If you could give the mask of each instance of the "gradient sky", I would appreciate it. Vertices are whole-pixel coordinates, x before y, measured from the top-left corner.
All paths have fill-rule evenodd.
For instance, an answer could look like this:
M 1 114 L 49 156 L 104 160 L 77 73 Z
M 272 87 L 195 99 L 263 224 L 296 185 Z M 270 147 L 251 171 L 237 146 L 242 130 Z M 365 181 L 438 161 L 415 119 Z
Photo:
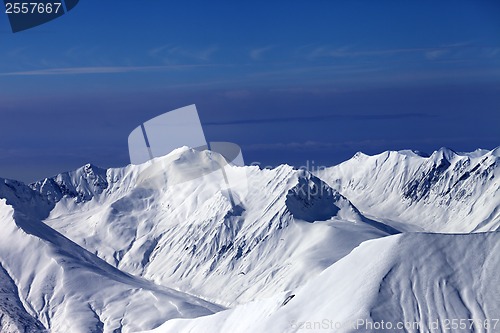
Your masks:
M 300 166 L 313 159 L 317 165 L 332 165 L 348 158 L 358 151 L 372 154 L 387 150 L 412 149 L 430 152 L 444 146 L 460 151 L 470 151 L 479 147 L 491 149 L 500 145 L 500 1 L 257 1 L 186 1 L 178 2 L 135 0 L 120 1 L 82 0 L 74 10 L 60 18 L 37 28 L 15 34 L 11 33 L 6 15 L 0 13 L 0 176 L 30 181 L 76 168 L 88 162 L 105 167 L 129 164 L 127 145 L 128 134 L 142 122 L 166 111 L 196 103 L 208 141 L 231 141 L 242 146 L 246 163 L 258 161 L 265 165 L 287 163 Z

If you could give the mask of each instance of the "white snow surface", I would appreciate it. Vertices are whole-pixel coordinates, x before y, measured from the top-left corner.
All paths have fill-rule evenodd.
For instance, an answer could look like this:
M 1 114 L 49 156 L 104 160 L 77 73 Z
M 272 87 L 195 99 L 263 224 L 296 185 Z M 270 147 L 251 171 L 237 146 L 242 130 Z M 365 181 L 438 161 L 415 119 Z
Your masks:
M 0 221 L 2 228 L 0 235 L 0 262 L 4 279 L 9 280 L 15 285 L 17 290 L 9 289 L 16 298 L 16 305 L 24 310 L 51 332 L 113 332 L 117 329 L 130 332 L 147 327 L 153 328 L 166 319 L 178 317 L 195 317 L 219 311 L 220 307 L 201 300 L 129 275 L 111 266 L 39 221 L 26 216 L 21 212 L 16 212 L 1 199 L 0 204 Z
M 464 235 L 408 233 L 365 242 L 345 257 L 299 288 L 290 293 L 295 296 L 283 306 L 286 295 L 281 294 L 271 298 L 242 305 L 210 316 L 188 320 L 180 319 L 171 320 L 149 333 L 194 332 L 212 333 L 253 332 L 279 333 L 306 332 L 500 332 L 500 324 L 497 319 L 500 313 L 500 281 L 499 270 L 500 232 Z M 458 325 L 466 323 L 466 328 L 451 329 L 452 325 Z
M 28 185 L 0 178 L 0 332 L 131 332 L 152 330 L 160 325 L 154 332 L 302 332 L 299 326 L 325 319 L 345 326 L 337 332 L 352 332 L 352 320 L 419 321 L 426 325 L 433 320 L 496 318 L 498 313 L 499 240 L 498 149 L 459 154 L 444 148 L 427 157 L 414 151 L 387 152 L 373 157 L 358 153 L 350 160 L 314 174 L 285 165 L 273 169 L 227 166 L 225 177 L 231 180 L 231 192 L 220 187 L 225 181 L 216 167 L 224 162 L 219 154 L 184 147 L 146 164 L 104 170 L 92 164 Z M 411 232 L 423 230 L 444 233 L 476 233 L 470 234 L 434 234 Z M 411 332 L 442 332 L 425 326 Z M 477 327 L 463 332 L 487 332 Z M 230 193 L 238 205 L 232 206 Z

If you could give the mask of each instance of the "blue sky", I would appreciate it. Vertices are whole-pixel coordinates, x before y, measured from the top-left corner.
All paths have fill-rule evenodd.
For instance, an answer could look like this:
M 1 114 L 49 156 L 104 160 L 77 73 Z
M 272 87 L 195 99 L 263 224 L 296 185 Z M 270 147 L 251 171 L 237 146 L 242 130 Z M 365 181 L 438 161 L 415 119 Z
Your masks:
M 500 1 L 255 1 L 244 3 L 233 1 L 188 1 L 176 3 L 144 0 L 112 1 L 85 0 L 63 17 L 31 30 L 11 34 L 6 15 L 0 15 L 0 176 L 30 181 L 74 168 L 89 162 L 105 167 L 126 165 L 128 161 L 127 140 L 129 132 L 142 122 L 169 110 L 191 104 L 197 105 L 208 141 L 233 141 L 242 147 L 246 161 L 272 165 L 285 162 L 299 166 L 309 160 L 328 165 L 347 159 L 358 151 L 369 153 L 408 148 L 430 152 L 444 146 L 460 151 L 499 146 L 500 100 Z

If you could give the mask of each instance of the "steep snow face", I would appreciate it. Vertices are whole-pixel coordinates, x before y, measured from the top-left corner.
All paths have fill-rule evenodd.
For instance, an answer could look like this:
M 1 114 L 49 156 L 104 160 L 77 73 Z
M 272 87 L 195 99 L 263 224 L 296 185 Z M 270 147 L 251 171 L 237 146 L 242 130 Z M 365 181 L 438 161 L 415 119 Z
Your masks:
M 303 286 L 289 293 L 235 307 L 206 317 L 186 320 L 171 320 L 152 332 L 156 333 L 169 332 L 241 333 L 260 332 L 273 333 L 310 331 L 315 332 L 333 331 L 338 332 L 438 332 L 449 331 L 472 332 L 496 332 L 500 330 L 500 322 L 496 321 L 500 312 L 500 255 L 500 232 L 459 235 L 410 233 L 367 241 Z M 454 330 L 452 325 L 467 323 L 465 328 Z
M 0 178 L 0 199 L 5 199 L 7 204 L 15 207 L 16 211 L 31 217 L 41 219 L 46 218 L 54 207 L 54 204 L 46 196 L 35 191 L 23 183 L 18 181 L 5 179 Z
M 17 286 L 0 264 L 0 332 L 5 333 L 42 333 L 46 328 L 35 318 L 30 315 L 26 310 L 20 298 L 19 298 Z
M 107 189 L 94 195 L 93 200 L 76 202 L 73 196 L 63 196 L 45 222 L 82 246 L 121 270 L 206 298 L 227 306 L 261 297 L 269 297 L 276 292 L 294 288 L 317 274 L 365 240 L 389 235 L 392 231 L 363 217 L 349 201 L 322 181 L 309 173 L 284 166 L 271 170 L 261 170 L 256 167 L 227 167 L 227 177 L 234 179 L 247 179 L 243 187 L 236 183 L 231 192 L 241 204 L 233 207 L 227 194 L 219 188 L 220 178 L 209 170 L 216 153 L 200 152 L 183 148 L 174 160 L 169 156 L 158 159 L 152 164 L 106 170 Z M 184 168 L 193 164 L 207 170 L 202 177 L 194 178 L 184 173 Z
M 295 218 L 309 222 L 324 221 L 336 216 L 351 221 L 362 221 L 362 216 L 356 208 L 344 197 L 338 192 L 330 187 L 320 179 L 303 170 L 298 173 L 297 184 L 289 190 L 286 197 L 286 206 L 288 210 Z
M 220 307 L 193 297 L 162 287 L 124 273 L 111 266 L 58 233 L 43 223 L 13 209 L 2 199 L 0 203 L 0 223 L 2 230 L 0 234 L 0 274 L 2 294 L 0 294 L 0 321 L 3 332 L 7 330 L 24 332 L 30 329 L 46 329 L 52 332 L 130 332 L 155 327 L 166 320 L 178 317 L 194 317 L 210 314 L 221 309 Z
M 478 150 L 472 153 L 459 154 L 443 147 L 428 157 L 411 151 L 387 152 L 372 157 L 358 153 L 351 159 L 339 165 L 318 172 L 317 176 L 351 200 L 363 213 L 389 223 L 396 221 L 393 226 L 405 230 L 404 224 L 411 230 L 425 230 L 439 232 L 470 232 L 496 230 L 500 227 L 500 187 L 499 148 L 491 151 Z

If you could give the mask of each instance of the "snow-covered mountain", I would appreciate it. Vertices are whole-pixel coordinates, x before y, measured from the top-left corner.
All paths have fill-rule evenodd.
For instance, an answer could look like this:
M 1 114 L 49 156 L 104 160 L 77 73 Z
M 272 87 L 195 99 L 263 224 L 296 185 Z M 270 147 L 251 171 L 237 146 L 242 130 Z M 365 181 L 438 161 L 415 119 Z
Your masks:
M 46 223 L 91 252 L 123 271 L 209 299 L 225 306 L 273 295 L 277 290 L 282 291 L 297 287 L 310 277 L 316 275 L 365 240 L 388 235 L 397 231 L 362 216 L 349 201 L 318 178 L 307 172 L 295 170 L 288 165 L 271 170 L 261 170 L 257 167 L 233 167 L 228 169 L 229 176 L 248 179 L 248 190 L 240 205 L 233 207 L 228 198 L 211 180 L 210 175 L 181 183 L 172 179 L 181 177 L 185 165 L 196 165 L 202 168 L 210 165 L 209 152 L 200 152 L 183 148 L 184 152 L 172 161 L 167 157 L 168 164 L 162 165 L 163 159 L 156 160 L 153 171 L 146 165 L 103 171 L 90 166 L 34 184 L 33 188 L 52 198 L 59 198 L 52 193 L 61 193 L 60 188 L 71 189 L 68 195 L 60 197 Z M 232 193 L 240 198 L 244 189 L 235 187 Z M 89 178 L 90 170 L 105 176 Z M 91 199 L 81 200 L 90 193 Z
M 498 230 L 500 226 L 500 147 L 491 151 L 480 150 L 470 153 L 457 153 L 445 147 L 428 156 L 412 151 L 389 151 L 372 157 L 358 152 L 352 159 L 335 166 L 319 171 L 316 175 L 347 197 L 364 213 L 402 230 L 423 230 L 437 232 L 469 232 Z
M 448 232 L 493 231 L 499 227 L 498 150 L 458 154 L 444 148 L 428 157 L 410 151 L 388 152 L 375 156 L 358 154 L 349 161 L 314 174 L 285 165 L 273 169 L 227 166 L 223 175 L 217 171 L 224 157 L 207 151 L 197 151 L 184 147 L 146 164 L 108 170 L 90 165 L 27 186 L 19 182 L 0 179 L 0 263 L 0 332 L 27 332 L 47 329 L 51 332 L 131 332 L 151 329 L 165 322 L 158 332 L 296 332 L 300 329 L 291 324 L 335 312 L 335 319 L 347 321 L 354 318 L 404 320 L 419 318 L 428 319 L 467 314 L 468 318 L 488 318 L 498 310 L 491 301 L 497 293 L 498 264 L 489 254 L 498 251 L 498 233 L 463 235 L 436 235 L 405 232 L 420 230 Z M 470 270 L 483 267 L 480 276 L 460 280 L 459 275 L 469 274 L 465 259 L 471 260 Z M 446 283 L 431 295 L 427 292 L 432 282 L 442 278 Z M 232 179 L 230 192 L 220 188 L 225 179 Z M 424 310 L 429 302 L 438 302 L 434 309 Z M 493 294 L 484 296 L 487 285 Z M 399 295 L 396 302 L 388 301 L 394 295 Z

